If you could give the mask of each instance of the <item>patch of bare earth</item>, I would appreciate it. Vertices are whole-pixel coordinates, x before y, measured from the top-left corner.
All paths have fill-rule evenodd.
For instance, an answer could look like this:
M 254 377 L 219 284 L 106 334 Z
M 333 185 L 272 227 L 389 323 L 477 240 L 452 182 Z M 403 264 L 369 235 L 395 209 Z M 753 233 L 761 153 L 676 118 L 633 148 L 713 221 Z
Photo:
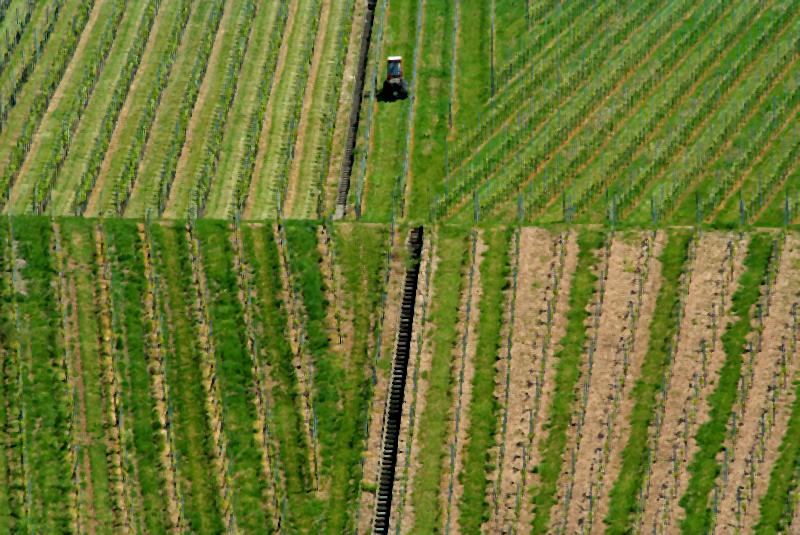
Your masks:
M 792 323 L 792 309 L 797 305 L 800 294 L 800 239 L 790 234 L 786 238 L 767 314 L 765 318 L 761 350 L 755 356 L 756 365 L 752 367 L 752 379 L 738 427 L 737 435 L 726 473 L 727 483 L 720 477 L 721 496 L 716 528 L 717 533 L 750 532 L 759 518 L 760 501 L 766 491 L 779 448 L 785 434 L 794 396 L 793 379 L 800 370 L 800 363 L 791 353 Z
M 300 164 L 303 158 L 306 133 L 308 129 L 309 112 L 312 108 L 314 91 L 318 77 L 325 40 L 328 29 L 328 24 L 331 8 L 331 0 L 322 0 L 318 30 L 316 35 L 310 69 L 304 92 L 299 126 L 293 154 L 300 156 L 293 160 L 290 170 L 284 203 L 283 212 L 298 217 L 304 217 L 306 214 L 293 214 L 293 207 L 297 194 L 298 180 L 300 172 Z M 321 83 L 327 83 L 324 79 Z
M 361 493 L 359 497 L 358 533 L 367 533 L 371 531 L 376 499 L 375 491 L 364 489 L 365 484 L 369 489 L 375 488 L 379 480 L 385 410 L 386 406 L 392 367 L 375 366 L 376 381 L 374 385 L 369 413 L 368 436 L 365 446 Z M 399 322 L 399 313 L 402 301 L 402 293 L 405 271 L 401 255 L 393 254 L 388 281 L 386 302 L 384 306 L 380 340 L 381 360 L 393 358 Z
M 480 270 L 485 252 L 488 248 L 482 238 L 482 233 L 478 232 L 473 261 L 472 276 L 468 283 L 464 297 L 466 301 L 462 309 L 460 321 L 463 331 L 456 346 L 459 357 L 454 359 L 454 368 L 451 376 L 457 378 L 454 400 L 452 437 L 455 454 L 450 467 L 448 482 L 443 488 L 443 500 L 446 505 L 445 531 L 454 535 L 460 534 L 459 515 L 459 507 L 463 493 L 463 487 L 460 476 L 463 470 L 465 450 L 469 437 L 470 415 L 470 406 L 472 399 L 472 386 L 475 370 L 475 362 L 480 311 L 479 307 L 483 295 Z M 452 494 L 448 491 L 452 487 Z
M 540 458 L 539 444 L 547 432 L 547 425 L 546 411 L 552 398 L 555 373 L 555 363 L 552 356 L 559 348 L 559 342 L 566 333 L 570 291 L 578 260 L 578 247 L 576 235 L 570 233 L 565 235 L 559 245 L 559 266 L 551 274 L 554 285 L 558 280 L 558 288 L 553 291 L 548 302 L 552 309 L 553 322 L 549 330 L 545 330 L 543 338 L 533 340 L 540 345 L 532 347 L 533 353 L 531 358 L 535 359 L 531 367 L 535 373 L 533 377 L 533 398 L 532 407 L 528 413 L 529 425 L 524 444 L 521 473 L 519 506 L 514 514 L 515 520 L 510 531 L 524 533 L 528 531 L 533 520 L 533 509 L 529 493 L 531 486 L 537 479 L 534 469 L 538 465 Z M 521 255 L 529 248 L 539 249 L 539 244 L 532 242 L 522 248 Z
M 706 233 L 701 236 L 698 245 L 675 354 L 668 377 L 668 385 L 658 443 L 654 449 L 650 477 L 646 487 L 642 525 L 643 531 L 670 532 L 679 524 L 683 513 L 678 503 L 688 484 L 687 466 L 696 451 L 694 436 L 697 430 L 708 418 L 707 396 L 714 390 L 719 371 L 725 359 L 720 337 L 731 318 L 729 314 L 730 300 L 742 271 L 746 243 L 737 241 L 730 235 L 719 233 Z
M 570 468 L 570 492 L 564 493 L 557 507 L 567 512 L 566 531 L 573 533 L 590 531 L 593 524 L 593 508 L 603 482 L 608 449 L 619 411 L 619 402 L 624 386 L 624 379 L 629 370 L 631 349 L 636 332 L 635 309 L 638 305 L 638 289 L 648 265 L 650 250 L 647 242 L 642 246 L 641 239 L 630 241 L 617 237 L 611 243 L 606 286 L 596 339 L 596 348 L 591 357 L 591 363 L 588 376 L 588 393 L 582 425 L 575 438 L 574 452 L 576 461 Z
M 666 237 L 663 232 L 659 232 L 652 241 L 649 270 L 643 283 L 643 293 L 636 297 L 641 300 L 638 306 L 636 331 L 630 351 L 630 362 L 628 372 L 624 379 L 624 394 L 620 401 L 619 413 L 615 427 L 608 443 L 607 460 L 600 493 L 594 497 L 593 532 L 602 533 L 603 529 L 602 519 L 606 516 L 609 504 L 609 490 L 618 477 L 622 463 L 622 453 L 630 435 L 630 417 L 634 407 L 633 387 L 641 374 L 641 367 L 650 342 L 650 326 L 655 309 L 658 294 L 662 284 L 661 265 L 658 259 L 664 246 Z
M 503 416 L 507 423 L 504 435 L 501 422 L 496 439 L 497 448 L 503 448 L 497 468 L 490 476 L 493 489 L 489 502 L 492 506 L 491 516 L 483 531 L 494 533 L 509 533 L 514 527 L 517 498 L 521 489 L 531 415 L 536 399 L 537 372 L 544 340 L 548 330 L 547 311 L 555 296 L 554 278 L 559 261 L 560 237 L 555 237 L 545 230 L 533 228 L 526 228 L 519 231 L 519 257 L 517 261 L 517 285 L 514 303 L 514 320 L 508 352 L 510 358 L 508 364 L 502 365 L 509 380 L 507 392 L 502 384 L 504 406 Z
M 433 351 L 430 333 L 432 327 L 426 323 L 429 316 L 428 310 L 432 303 L 433 290 L 432 286 L 439 260 L 435 253 L 436 235 L 434 231 L 427 241 L 427 246 L 423 253 L 420 266 L 420 274 L 409 355 L 411 356 L 411 369 L 407 376 L 398 447 L 398 468 L 396 472 L 389 526 L 389 532 L 409 533 L 415 521 L 415 515 L 412 503 L 413 486 L 419 466 L 417 455 L 420 447 L 416 430 L 418 416 L 424 413 L 429 385 L 428 379 L 432 364 Z

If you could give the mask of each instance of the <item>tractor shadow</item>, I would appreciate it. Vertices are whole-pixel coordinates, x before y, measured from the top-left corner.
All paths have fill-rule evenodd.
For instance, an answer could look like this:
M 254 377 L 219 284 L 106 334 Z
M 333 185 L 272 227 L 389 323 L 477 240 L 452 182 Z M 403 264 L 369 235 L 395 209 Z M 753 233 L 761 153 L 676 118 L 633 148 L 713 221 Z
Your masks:
M 378 102 L 385 103 L 389 103 L 401 100 L 404 100 L 408 98 L 408 89 L 404 80 L 402 83 L 392 83 L 388 81 L 383 81 L 385 82 L 376 96 Z

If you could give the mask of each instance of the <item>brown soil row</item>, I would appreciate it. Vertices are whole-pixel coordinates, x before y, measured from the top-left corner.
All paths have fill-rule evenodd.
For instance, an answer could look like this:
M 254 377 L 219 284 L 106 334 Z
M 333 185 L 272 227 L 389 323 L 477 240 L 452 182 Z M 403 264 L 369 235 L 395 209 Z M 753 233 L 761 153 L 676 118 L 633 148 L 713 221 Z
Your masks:
M 792 402 L 787 403 L 792 396 L 791 380 L 800 369 L 796 358 L 791 358 L 790 349 L 792 333 L 792 308 L 798 301 L 798 289 L 800 285 L 800 241 L 794 236 L 789 235 L 786 240 L 773 290 L 772 302 L 764 322 L 763 343 L 761 350 L 754 358 L 758 365 L 753 368 L 753 378 L 739 423 L 736 442 L 729 463 L 727 483 L 722 486 L 722 496 L 716 528 L 718 533 L 726 533 L 739 530 L 750 532 L 759 515 L 760 499 L 766 491 L 773 465 L 777 458 L 779 445 L 785 433 Z M 786 375 L 782 377 L 782 369 L 785 364 Z M 739 502 L 740 498 L 744 502 L 740 510 Z M 786 351 L 782 357 L 782 346 Z
M 108 427 L 107 447 L 110 466 L 111 484 L 114 505 L 115 529 L 127 534 L 131 528 L 131 517 L 127 505 L 130 501 L 130 486 L 129 477 L 123 466 L 121 436 L 124 432 L 121 421 L 119 420 L 121 395 L 120 390 L 120 383 L 114 360 L 112 317 L 112 310 L 110 294 L 111 276 L 110 267 L 105 257 L 105 245 L 103 233 L 99 227 L 94 231 L 95 245 L 95 255 L 98 278 L 98 289 L 95 293 L 95 307 L 98 312 L 99 328 L 98 338 L 101 356 L 103 383 L 108 389 L 107 423 Z
M 585 421 L 582 416 L 587 409 L 588 398 L 584 398 L 584 393 L 590 385 L 593 368 L 590 364 L 588 348 L 597 343 L 607 288 L 611 257 L 611 243 L 607 242 L 602 249 L 594 252 L 599 261 L 594 270 L 597 279 L 591 301 L 586 305 L 586 310 L 589 314 L 584 323 L 586 334 L 586 341 L 583 348 L 580 366 L 579 378 L 576 385 L 575 398 L 572 404 L 570 425 L 566 432 L 566 438 L 560 475 L 556 485 L 557 492 L 555 502 L 551 508 L 549 530 L 564 531 L 568 520 L 566 506 L 574 487 L 573 466 L 572 459 L 576 457 L 577 451 Z
M 369 411 L 368 434 L 365 446 L 362 476 L 362 489 L 359 497 L 358 514 L 358 533 L 369 533 L 371 529 L 376 501 L 376 494 L 374 490 L 365 490 L 364 485 L 369 489 L 377 488 L 379 478 L 383 435 L 384 415 L 391 376 L 390 367 L 375 366 L 376 383 L 373 387 L 371 405 Z M 394 346 L 397 336 L 404 277 L 404 268 L 401 255 L 393 255 L 389 275 L 386 302 L 384 306 L 380 340 L 376 341 L 381 347 L 381 360 L 393 358 Z
M 658 443 L 655 448 L 651 474 L 644 506 L 643 527 L 644 531 L 670 529 L 680 521 L 682 514 L 677 504 L 685 489 L 688 479 L 685 468 L 696 449 L 693 437 L 697 429 L 707 418 L 706 398 L 713 389 L 725 357 L 719 338 L 730 319 L 729 310 L 730 299 L 743 268 L 743 261 L 746 243 L 736 244 L 734 251 L 728 247 L 734 243 L 730 236 L 719 233 L 709 233 L 700 238 L 676 351 L 672 365 Z M 705 365 L 701 350 L 704 344 L 706 348 Z
M 559 266 L 560 239 L 541 229 L 527 228 L 520 230 L 517 284 L 514 306 L 514 322 L 511 333 L 509 353 L 510 361 L 502 366 L 509 379 L 508 392 L 502 384 L 505 405 L 506 431 L 503 435 L 501 422 L 496 440 L 498 448 L 504 447 L 500 462 L 490 478 L 493 489 L 489 502 L 492 506 L 492 516 L 483 528 L 485 532 L 508 533 L 513 529 L 517 510 L 516 506 L 518 494 L 521 490 L 523 475 L 522 470 L 527 448 L 528 433 L 536 399 L 538 363 L 541 359 L 544 339 L 548 330 L 547 316 L 548 306 L 554 306 L 555 290 L 553 282 Z
M 389 527 L 390 532 L 410 533 L 416 519 L 411 498 L 414 488 L 413 483 L 420 468 L 417 453 L 420 447 L 416 431 L 417 419 L 425 410 L 433 352 L 430 334 L 432 327 L 426 323 L 432 303 L 433 291 L 432 282 L 435 278 L 439 260 L 432 244 L 436 242 L 435 232 L 431 237 L 421 259 L 420 270 L 420 280 L 415 308 L 415 317 L 409 354 L 413 360 L 412 368 L 409 372 L 406 384 L 398 452 L 402 452 L 398 462 L 400 471 L 396 473 L 395 485 Z
M 163 365 L 165 343 L 164 336 L 158 320 L 159 310 L 157 281 L 152 262 L 152 250 L 143 224 L 138 224 L 139 239 L 143 242 L 143 258 L 144 274 L 147 285 L 146 291 L 143 297 L 146 322 L 148 326 L 146 349 L 151 383 L 151 395 L 154 400 L 162 437 L 165 446 L 161 453 L 161 464 L 164 469 L 164 474 L 166 497 L 166 505 L 172 532 L 180 532 L 184 525 L 182 516 L 181 499 L 178 483 L 178 475 L 172 443 L 172 426 L 169 420 L 167 382 Z
M 237 275 L 239 301 L 242 308 L 247 336 L 247 349 L 252 361 L 251 371 L 254 377 L 255 403 L 256 407 L 255 418 L 255 432 L 256 442 L 261 448 L 261 462 L 263 474 L 267 481 L 266 500 L 272 506 L 268 514 L 272 522 L 272 529 L 276 529 L 280 524 L 280 506 L 278 497 L 279 491 L 276 487 L 276 481 L 280 481 L 279 467 L 273 465 L 271 454 L 275 446 L 270 440 L 271 435 L 268 431 L 268 414 L 267 401 L 271 396 L 271 386 L 268 379 L 271 375 L 268 366 L 263 366 L 256 344 L 257 329 L 254 323 L 252 305 L 257 296 L 252 284 L 253 274 L 251 268 L 247 263 L 244 255 L 242 237 L 237 228 L 230 234 L 234 251 L 233 260 L 233 268 Z M 281 488 L 280 494 L 286 496 L 285 488 Z
M 641 303 L 638 310 L 637 326 L 630 355 L 630 364 L 625 380 L 625 396 L 621 399 L 616 425 L 611 436 L 609 437 L 605 475 L 602 482 L 601 492 L 596 498 L 593 528 L 593 532 L 600 533 L 603 529 L 602 519 L 607 515 L 609 504 L 609 490 L 619 475 L 622 463 L 623 448 L 627 444 L 630 434 L 630 419 L 635 403 L 633 396 L 633 387 L 641 374 L 641 367 L 648 349 L 650 338 L 650 325 L 655 310 L 657 298 L 662 284 L 661 265 L 658 259 L 665 245 L 666 235 L 660 231 L 651 242 L 650 265 L 641 297 Z
M 607 451 L 618 412 L 618 397 L 622 391 L 625 374 L 629 372 L 629 353 L 635 334 L 635 316 L 634 307 L 638 306 L 638 286 L 646 271 L 650 252 L 648 242 L 642 248 L 640 235 L 634 242 L 616 237 L 611 245 L 604 300 L 597 333 L 596 349 L 593 354 L 588 387 L 588 400 L 584 417 L 584 423 L 574 446 L 577 461 L 571 476 L 572 491 L 568 503 L 559 504 L 567 513 L 567 532 L 584 532 L 593 525 L 591 517 L 595 499 L 599 493 L 599 483 L 603 480 Z
M 534 387 L 541 390 L 538 401 L 534 399 L 532 411 L 530 417 L 531 423 L 525 439 L 521 473 L 520 507 L 516 515 L 516 525 L 511 531 L 527 532 L 533 520 L 532 502 L 529 493 L 531 486 L 538 480 L 534 470 L 540 460 L 539 445 L 547 432 L 547 424 L 546 411 L 552 398 L 555 375 L 555 362 L 553 356 L 558 350 L 559 341 L 563 339 L 567 329 L 567 312 L 569 308 L 569 298 L 573 276 L 576 270 L 578 259 L 578 245 L 576 235 L 569 233 L 566 237 L 566 241 L 558 246 L 564 249 L 564 264 L 561 273 L 558 294 L 554 300 L 554 321 L 552 330 L 549 334 L 549 345 L 547 353 L 543 352 L 544 342 L 548 340 L 547 333 L 543 339 L 534 338 L 532 348 L 534 361 L 532 367 L 536 373 Z M 536 243 L 530 244 L 535 247 Z
M 483 294 L 481 282 L 481 267 L 485 253 L 488 248 L 483 240 L 482 233 L 478 231 L 473 262 L 473 276 L 467 286 L 464 296 L 465 301 L 460 313 L 459 323 L 461 330 L 455 353 L 461 356 L 453 359 L 454 367 L 451 371 L 451 376 L 458 378 L 455 387 L 452 436 L 455 454 L 449 474 L 446 478 L 447 483 L 442 487 L 442 496 L 445 506 L 445 532 L 455 535 L 460 535 L 459 516 L 459 505 L 464 491 L 460 476 L 463 470 L 465 448 L 469 438 L 470 414 L 469 408 L 472 400 L 472 386 L 474 378 L 480 304 Z M 466 345 L 462 347 L 461 342 L 466 338 Z M 448 492 L 452 487 L 452 495 Z

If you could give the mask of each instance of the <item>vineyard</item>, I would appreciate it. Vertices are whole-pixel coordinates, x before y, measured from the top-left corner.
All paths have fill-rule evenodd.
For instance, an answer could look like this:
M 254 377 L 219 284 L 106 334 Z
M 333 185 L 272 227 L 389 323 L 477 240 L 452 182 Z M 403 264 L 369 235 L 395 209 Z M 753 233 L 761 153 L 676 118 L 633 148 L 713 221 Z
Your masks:
M 800 533 L 800 0 L 98 0 L 0 0 L 0 533 L 321 533 L 384 534 Z M 401 97 L 392 98 L 388 58 L 400 62 Z
M 20 216 L 0 221 L 2 328 L 0 529 L 4 532 L 312 532 L 370 532 L 386 488 L 390 494 L 381 526 L 398 533 L 477 532 L 794 532 L 800 528 L 800 452 L 796 438 L 800 415 L 798 314 L 800 310 L 800 236 L 792 232 L 546 230 L 534 227 L 435 226 L 415 233 L 416 249 L 405 250 L 406 228 L 348 223 L 235 224 L 200 220 L 192 224 Z M 391 436 L 395 455 L 387 488 L 384 452 Z M 394 344 L 405 347 L 403 367 L 395 359 Z

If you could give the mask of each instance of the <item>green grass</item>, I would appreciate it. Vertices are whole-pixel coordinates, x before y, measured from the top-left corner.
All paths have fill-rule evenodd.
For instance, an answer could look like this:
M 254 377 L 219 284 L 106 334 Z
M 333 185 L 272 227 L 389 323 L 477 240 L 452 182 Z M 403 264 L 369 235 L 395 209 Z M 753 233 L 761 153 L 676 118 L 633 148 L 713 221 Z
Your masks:
M 123 436 L 123 444 L 130 456 L 123 461 L 128 472 L 137 474 L 135 481 L 128 479 L 130 494 L 141 494 L 140 507 L 135 508 L 139 528 L 146 532 L 155 533 L 166 531 L 169 527 L 164 502 L 166 498 L 164 490 L 166 484 L 162 473 L 169 468 L 162 465 L 161 460 L 165 445 L 152 394 L 153 385 L 148 368 L 145 339 L 152 326 L 146 319 L 143 298 L 147 291 L 143 260 L 143 245 L 134 222 L 118 219 L 111 219 L 102 223 L 107 246 L 107 260 L 111 266 L 111 281 L 110 294 L 114 323 L 114 343 L 119 356 L 116 360 L 120 380 L 121 410 L 126 432 Z
M 766 494 L 762 498 L 760 504 L 760 518 L 754 529 L 754 533 L 764 534 L 787 533 L 791 520 L 792 506 L 791 501 L 798 484 L 798 469 L 800 469 L 800 443 L 797 439 L 800 434 L 800 383 L 795 381 L 795 399 L 792 406 L 792 412 L 780 448 L 780 453 L 771 473 Z
M 540 460 L 535 470 L 538 475 L 538 481 L 532 488 L 532 499 L 534 510 L 533 533 L 546 533 L 549 527 L 551 508 L 556 502 L 557 482 L 562 469 L 567 441 L 567 432 L 577 397 L 576 389 L 581 373 L 580 369 L 587 339 L 586 323 L 590 316 L 588 309 L 591 299 L 597 292 L 596 285 L 598 278 L 594 271 L 600 263 L 600 253 L 605 237 L 600 231 L 583 230 L 578 233 L 579 252 L 577 266 L 571 282 L 566 330 L 553 357 L 555 362 L 555 374 L 552 398 L 547 412 L 546 435 L 539 443 Z
M 463 469 L 459 477 L 463 487 L 463 493 L 459 507 L 459 521 L 462 533 L 480 533 L 482 524 L 489 519 L 489 508 L 485 493 L 489 483 L 488 477 L 492 468 L 491 450 L 494 445 L 498 422 L 499 403 L 495 397 L 496 363 L 499 357 L 502 327 L 506 319 L 505 314 L 506 290 L 509 284 L 509 250 L 512 231 L 508 229 L 493 229 L 485 231 L 484 240 L 488 247 L 480 266 L 482 296 L 478 305 L 479 315 L 477 330 L 477 345 L 475 353 L 475 371 L 472 383 L 472 395 L 467 417 L 469 422 L 467 442 L 464 446 L 465 454 Z
M 424 409 L 420 415 L 417 427 L 418 463 L 414 479 L 411 499 L 415 512 L 415 523 L 411 531 L 415 533 L 436 533 L 441 529 L 443 512 L 440 506 L 440 495 L 445 463 L 446 446 L 452 425 L 450 414 L 453 403 L 453 390 L 455 382 L 452 366 L 459 337 L 458 320 L 462 296 L 465 285 L 465 270 L 469 261 L 470 235 L 467 230 L 454 227 L 442 227 L 438 229 L 437 241 L 438 261 L 432 283 L 434 287 L 432 305 L 428 319 L 428 332 L 432 354 L 431 367 L 427 377 L 429 385 Z
M 153 225 L 151 229 L 154 254 L 154 267 L 161 280 L 159 294 L 168 332 L 164 335 L 169 342 L 164 359 L 168 384 L 174 386 L 170 389 L 171 413 L 171 424 L 178 464 L 180 488 L 184 499 L 185 520 L 192 532 L 219 532 L 223 530 L 219 488 L 216 482 L 213 447 L 206 407 L 206 394 L 202 380 L 200 351 L 193 310 L 194 291 L 191 278 L 192 270 L 189 255 L 189 245 L 183 228 Z
M 84 406 L 77 409 L 85 414 L 85 430 L 76 425 L 75 436 L 80 446 L 79 457 L 88 456 L 89 474 L 80 472 L 84 485 L 91 477 L 92 493 L 91 500 L 83 504 L 86 509 L 80 514 L 85 519 L 91 518 L 97 529 L 101 531 L 112 530 L 114 524 L 111 488 L 112 481 L 106 456 L 109 439 L 106 435 L 108 403 L 108 386 L 103 378 L 105 370 L 101 367 L 102 357 L 99 345 L 99 326 L 94 297 L 94 286 L 97 276 L 94 255 L 93 221 L 84 219 L 68 219 L 61 222 L 62 240 L 66 262 L 64 267 L 69 285 L 74 287 L 74 298 L 68 291 L 68 314 L 74 314 L 73 332 L 69 335 L 72 339 L 70 356 L 73 360 L 72 368 L 75 375 L 75 386 L 81 393 L 75 398 L 78 403 L 83 402 Z M 77 385 L 77 381 L 82 381 L 82 391 Z M 77 377 L 79 369 L 83 376 Z
M 69 461 L 70 441 L 69 425 L 72 414 L 71 385 L 67 384 L 65 371 L 63 367 L 64 351 L 58 300 L 55 285 L 57 273 L 50 247 L 53 235 L 49 219 L 21 217 L 13 221 L 13 234 L 18 243 L 18 256 L 26 262 L 19 272 L 25 285 L 25 293 L 17 292 L 16 297 L 23 320 L 20 335 L 23 385 L 24 429 L 24 450 L 29 477 L 26 484 L 29 495 L 28 513 L 21 526 L 23 531 L 46 533 L 69 533 L 74 528 L 70 510 L 74 489 Z
M 642 486 L 647 466 L 649 430 L 662 386 L 663 375 L 669 364 L 671 350 L 674 338 L 679 328 L 681 278 L 688 268 L 688 252 L 692 237 L 688 231 L 675 231 L 669 234 L 667 243 L 659 258 L 661 265 L 661 284 L 649 330 L 649 344 L 642 365 L 639 378 L 635 384 L 631 396 L 635 403 L 629 420 L 630 434 L 621 455 L 622 463 L 619 474 L 611 489 L 609 509 L 605 521 L 607 533 L 629 533 L 638 507 L 639 490 Z
M 774 248 L 773 238 L 767 234 L 759 233 L 752 235 L 745 261 L 745 270 L 739 281 L 739 285 L 732 298 L 731 313 L 737 320 L 729 324 L 721 338 L 722 344 L 726 357 L 715 389 L 708 399 L 710 409 L 708 421 L 699 428 L 695 436 L 697 450 L 688 468 L 690 476 L 687 489 L 680 503 L 686 515 L 681 524 L 682 533 L 702 533 L 709 529 L 712 521 L 712 512 L 708 506 L 708 498 L 720 469 L 717 457 L 724 447 L 724 441 L 727 434 L 727 423 L 737 395 L 737 387 L 747 341 L 755 327 L 751 322 L 752 310 L 760 295 L 762 285 L 765 284 L 770 256 Z
M 233 485 L 233 495 L 232 504 L 238 528 L 249 533 L 269 531 L 268 512 L 266 497 L 268 481 L 262 466 L 263 449 L 254 432 L 256 424 L 255 380 L 251 358 L 247 350 L 247 334 L 245 330 L 244 312 L 238 298 L 238 281 L 232 264 L 233 248 L 225 222 L 204 220 L 197 225 L 197 238 L 199 242 L 209 295 L 207 303 L 209 318 L 212 326 L 217 378 L 219 382 L 220 399 L 228 454 L 231 462 L 229 472 Z
M 461 0 L 460 5 L 460 14 L 456 70 L 456 94 L 454 125 L 459 132 L 463 130 L 468 132 L 475 123 L 478 112 L 490 96 L 489 71 L 490 54 L 488 37 L 490 30 L 490 2 L 483 0 Z M 458 161 L 451 164 L 456 165 Z
M 306 440 L 298 382 L 293 362 L 293 353 L 287 337 L 286 327 L 289 322 L 281 287 L 279 254 L 271 226 L 260 228 L 246 227 L 242 233 L 246 260 L 253 270 L 256 295 L 253 301 L 255 324 L 260 326 L 259 346 L 261 350 L 259 357 L 269 370 L 269 377 L 272 381 L 270 406 L 271 416 L 269 424 L 276 443 L 280 463 L 278 468 L 283 476 L 287 506 L 283 514 L 283 523 L 290 532 L 309 531 L 312 520 L 323 504 L 312 494 L 310 466 L 310 446 Z

